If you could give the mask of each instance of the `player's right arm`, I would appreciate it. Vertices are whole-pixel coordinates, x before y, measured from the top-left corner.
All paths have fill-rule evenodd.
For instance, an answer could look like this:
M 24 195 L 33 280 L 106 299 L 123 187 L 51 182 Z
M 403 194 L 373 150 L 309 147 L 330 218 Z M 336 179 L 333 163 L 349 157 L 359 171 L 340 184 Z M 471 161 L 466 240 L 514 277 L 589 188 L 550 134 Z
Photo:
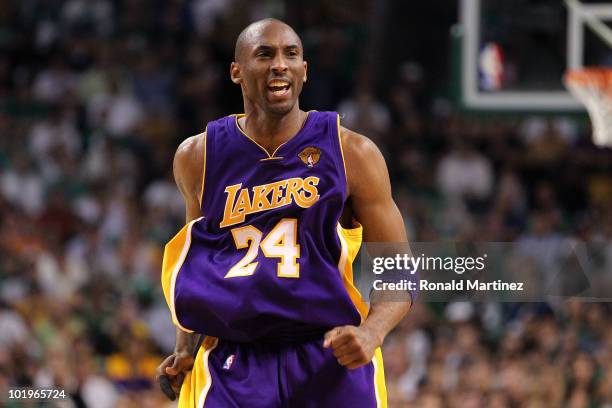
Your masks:
M 202 216 L 200 202 L 202 194 L 203 171 L 205 162 L 205 132 L 184 140 L 178 148 L 175 154 L 173 164 L 173 170 L 175 181 L 185 201 L 187 223 Z M 163 361 L 156 370 L 157 381 L 161 375 L 165 375 L 169 378 L 173 391 L 178 395 L 183 380 L 187 372 L 192 369 L 194 362 L 194 353 L 200 335 L 196 333 L 189 333 L 177 328 L 176 333 L 175 351 Z

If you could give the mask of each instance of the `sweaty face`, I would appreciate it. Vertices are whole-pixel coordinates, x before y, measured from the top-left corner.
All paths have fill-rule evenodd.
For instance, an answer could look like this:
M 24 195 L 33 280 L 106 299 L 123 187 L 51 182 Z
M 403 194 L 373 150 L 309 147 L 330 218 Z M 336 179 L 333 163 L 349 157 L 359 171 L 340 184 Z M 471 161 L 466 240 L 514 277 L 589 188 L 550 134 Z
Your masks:
M 276 23 L 270 23 L 255 29 L 253 35 L 249 37 L 241 53 L 240 60 L 232 68 L 232 77 L 239 77 L 244 96 L 252 103 L 267 112 L 278 114 L 286 114 L 294 107 L 301 91 L 306 74 L 306 64 L 303 59 L 303 52 L 300 40 L 290 28 L 282 24 Z

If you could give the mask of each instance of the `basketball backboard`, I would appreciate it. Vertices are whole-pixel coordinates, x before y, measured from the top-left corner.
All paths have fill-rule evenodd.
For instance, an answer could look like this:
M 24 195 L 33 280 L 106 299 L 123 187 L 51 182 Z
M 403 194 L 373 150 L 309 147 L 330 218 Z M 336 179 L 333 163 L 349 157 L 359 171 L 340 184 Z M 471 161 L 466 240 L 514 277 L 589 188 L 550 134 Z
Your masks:
M 584 110 L 583 105 L 570 94 L 563 85 L 563 75 L 568 70 L 593 65 L 612 66 L 612 50 L 608 43 L 590 27 L 587 20 L 594 18 L 606 25 L 612 22 L 612 1 L 590 0 L 581 1 L 579 10 L 568 8 L 562 0 L 464 0 L 461 4 L 461 25 L 457 32 L 461 37 L 461 98 L 464 106 L 469 109 L 511 111 L 565 111 Z

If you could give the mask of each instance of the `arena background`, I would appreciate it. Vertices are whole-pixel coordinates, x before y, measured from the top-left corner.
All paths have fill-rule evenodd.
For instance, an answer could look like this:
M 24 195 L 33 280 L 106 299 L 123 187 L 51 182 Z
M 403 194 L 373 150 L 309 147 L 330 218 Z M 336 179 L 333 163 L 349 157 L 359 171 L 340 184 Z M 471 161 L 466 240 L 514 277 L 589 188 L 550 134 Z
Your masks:
M 467 107 L 462 98 L 460 3 L 451 0 L 405 1 L 370 1 L 120 0 L 7 0 L 0 2 L 0 388 L 4 406 L 8 387 L 61 387 L 72 397 L 61 406 L 90 407 L 170 407 L 153 382 L 154 369 L 173 348 L 175 332 L 160 287 L 162 246 L 184 223 L 184 205 L 172 179 L 172 156 L 180 141 L 203 130 L 207 120 L 241 111 L 240 91 L 227 77 L 236 36 L 250 21 L 274 15 L 293 25 L 303 39 L 310 74 L 300 103 L 304 109 L 337 110 L 343 115 L 343 124 L 372 138 L 383 151 L 391 174 L 394 196 L 404 216 L 411 239 L 422 241 L 477 238 L 492 241 L 524 241 L 542 248 L 565 237 L 608 245 L 600 268 L 612 272 L 612 150 L 594 147 L 587 118 L 581 109 L 509 109 L 492 111 Z M 436 303 L 416 304 L 398 328 L 387 337 L 383 350 L 390 407 L 561 407 L 612 407 L 612 309 L 608 303 L 568 301 L 551 305 L 544 303 Z M 505 52 L 502 79 L 478 90 L 503 93 L 504 89 L 561 88 L 560 75 L 564 72 L 565 12 L 560 1 L 512 0 L 497 2 L 482 0 L 484 5 L 504 5 L 483 23 L 482 35 Z M 610 64 L 612 56 L 590 33 L 587 63 Z M 512 19 L 512 11 L 536 10 Z M 6 406 L 37 406 L 13 401 Z

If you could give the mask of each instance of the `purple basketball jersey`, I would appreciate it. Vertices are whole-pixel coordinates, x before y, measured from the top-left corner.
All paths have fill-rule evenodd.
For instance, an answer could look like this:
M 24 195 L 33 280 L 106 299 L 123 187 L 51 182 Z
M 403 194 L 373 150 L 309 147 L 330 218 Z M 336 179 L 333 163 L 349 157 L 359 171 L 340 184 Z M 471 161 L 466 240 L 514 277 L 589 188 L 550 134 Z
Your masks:
M 222 118 L 208 124 L 206 132 L 206 162 L 202 208 L 204 217 L 193 222 L 185 233 L 186 244 L 176 257 L 176 266 L 170 286 L 171 309 L 176 322 L 181 328 L 232 341 L 250 341 L 258 339 L 300 339 L 320 335 L 326 330 L 335 326 L 360 323 L 362 316 L 349 296 L 346 280 L 339 268 L 344 243 L 339 235 L 338 223 L 346 197 L 346 177 L 338 131 L 339 125 L 337 113 L 311 111 L 299 132 L 271 155 L 240 129 L 235 115 Z

